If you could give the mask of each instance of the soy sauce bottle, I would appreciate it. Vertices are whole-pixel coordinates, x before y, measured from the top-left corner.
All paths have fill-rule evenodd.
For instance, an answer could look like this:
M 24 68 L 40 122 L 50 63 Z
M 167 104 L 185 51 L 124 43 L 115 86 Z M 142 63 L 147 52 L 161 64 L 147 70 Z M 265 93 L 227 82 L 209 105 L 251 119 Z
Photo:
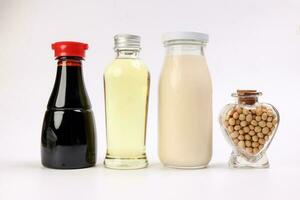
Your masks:
M 60 169 L 73 169 L 90 167 L 95 165 L 96 161 L 96 133 L 93 114 L 90 101 L 85 87 L 82 72 L 82 62 L 85 56 L 85 52 L 88 48 L 87 44 L 76 42 L 58 42 L 51 45 L 55 52 L 55 56 L 57 61 L 57 74 L 53 90 L 49 100 L 43 123 L 41 142 L 41 154 L 42 164 L 46 167 Z

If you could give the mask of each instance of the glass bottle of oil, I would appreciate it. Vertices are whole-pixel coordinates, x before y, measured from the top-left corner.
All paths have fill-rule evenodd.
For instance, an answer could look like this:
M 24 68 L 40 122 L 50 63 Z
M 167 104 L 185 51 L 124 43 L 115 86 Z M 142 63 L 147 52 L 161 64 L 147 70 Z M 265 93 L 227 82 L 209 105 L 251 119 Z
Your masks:
M 147 118 L 148 100 L 150 81 L 150 76 L 146 65 L 139 59 L 140 43 L 140 37 L 136 35 L 122 34 L 114 36 L 115 45 L 114 49 L 116 53 L 116 58 L 106 69 L 104 75 L 105 102 L 106 118 L 107 152 L 104 164 L 107 168 L 120 169 L 135 169 L 147 167 L 148 162 L 147 161 L 145 147 Z

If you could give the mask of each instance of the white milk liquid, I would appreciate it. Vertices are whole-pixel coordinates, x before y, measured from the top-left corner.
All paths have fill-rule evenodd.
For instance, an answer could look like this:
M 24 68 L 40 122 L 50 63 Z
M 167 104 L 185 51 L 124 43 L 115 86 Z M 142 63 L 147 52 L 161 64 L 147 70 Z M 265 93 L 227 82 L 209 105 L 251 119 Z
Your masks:
M 159 156 L 162 163 L 167 166 L 182 168 L 201 168 L 206 166 L 209 162 L 212 155 L 212 87 L 211 80 L 206 61 L 204 56 L 196 55 L 168 55 L 165 60 L 164 66 L 160 77 L 159 94 Z

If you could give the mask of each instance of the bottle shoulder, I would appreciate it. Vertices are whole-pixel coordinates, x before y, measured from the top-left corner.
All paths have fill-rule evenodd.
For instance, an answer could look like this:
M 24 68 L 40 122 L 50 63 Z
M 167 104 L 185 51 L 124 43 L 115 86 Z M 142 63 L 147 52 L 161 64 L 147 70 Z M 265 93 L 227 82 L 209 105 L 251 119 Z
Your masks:
M 142 60 L 138 59 L 116 59 L 106 66 L 104 73 L 104 75 L 113 74 L 117 74 L 134 73 L 149 73 L 148 67 L 146 66 Z
M 165 61 L 162 67 L 160 75 L 159 82 L 161 86 L 172 87 L 178 87 L 184 84 L 186 88 L 200 87 L 204 87 L 212 91 L 212 82 L 210 72 L 205 60 L 198 56 L 168 56 Z
M 85 86 L 82 74 L 81 69 L 73 67 L 68 68 L 58 68 L 55 82 L 48 103 L 47 107 L 49 110 L 56 109 L 90 109 L 91 105 Z

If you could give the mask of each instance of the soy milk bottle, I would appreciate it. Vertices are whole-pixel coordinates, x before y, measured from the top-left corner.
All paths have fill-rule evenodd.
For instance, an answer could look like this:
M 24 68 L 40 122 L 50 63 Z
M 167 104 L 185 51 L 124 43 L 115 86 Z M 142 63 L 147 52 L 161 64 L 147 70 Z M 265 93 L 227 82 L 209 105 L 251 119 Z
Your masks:
M 208 35 L 202 33 L 190 32 L 177 32 L 173 33 L 168 33 L 163 36 L 163 42 L 166 49 L 166 54 L 163 68 L 161 72 L 159 87 L 159 123 L 158 127 L 159 131 L 159 156 L 161 161 L 165 166 L 177 168 L 202 168 L 206 167 L 211 159 L 212 153 L 212 84 L 210 75 L 204 54 L 204 48 L 208 40 Z

